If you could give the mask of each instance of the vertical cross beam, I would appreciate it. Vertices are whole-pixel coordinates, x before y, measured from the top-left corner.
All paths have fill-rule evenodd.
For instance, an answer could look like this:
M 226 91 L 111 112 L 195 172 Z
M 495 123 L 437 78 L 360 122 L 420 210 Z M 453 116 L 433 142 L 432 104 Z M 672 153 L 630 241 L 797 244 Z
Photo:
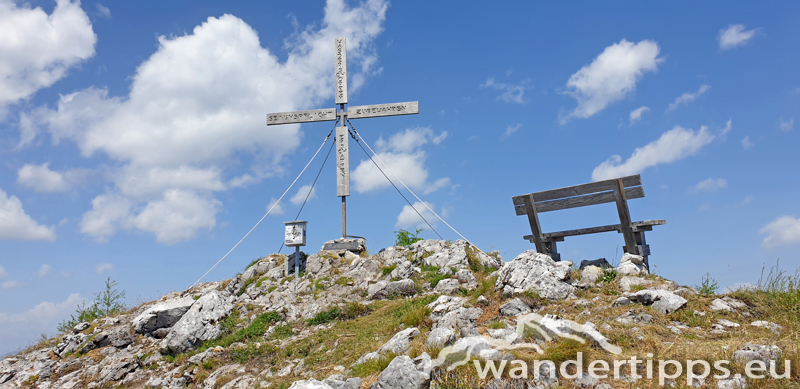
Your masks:
M 624 192 L 624 187 L 622 183 L 622 178 L 616 180 L 613 190 L 615 200 L 620 220 L 621 231 L 624 238 L 626 252 L 636 255 L 641 255 L 638 250 L 634 233 L 632 230 L 630 215 Z
M 532 193 L 523 197 L 527 215 L 532 233 L 536 251 L 540 253 L 549 253 L 545 245 L 544 240 L 535 207 L 535 203 Z

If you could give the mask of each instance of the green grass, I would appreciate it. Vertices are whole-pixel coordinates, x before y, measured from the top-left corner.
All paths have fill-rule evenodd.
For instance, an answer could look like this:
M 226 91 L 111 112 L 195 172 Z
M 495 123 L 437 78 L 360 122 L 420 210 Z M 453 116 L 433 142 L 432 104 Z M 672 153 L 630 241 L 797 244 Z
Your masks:
M 327 323 L 339 319 L 341 316 L 340 308 L 335 306 L 331 308 L 327 311 L 320 312 L 315 315 L 312 319 L 308 319 L 307 322 L 310 325 L 318 325 Z
M 257 288 L 261 287 L 262 283 L 270 278 L 266 277 L 261 277 L 256 283 L 256 288 Z
M 600 281 L 603 283 L 610 283 L 614 281 L 617 277 L 617 272 L 612 270 L 604 270 L 602 276 L 601 274 Z
M 383 277 L 384 276 L 388 275 L 397 268 L 397 264 L 394 264 L 392 265 L 381 268 Z
M 355 282 L 349 277 L 339 277 L 335 282 L 335 284 L 342 286 L 346 286 L 349 284 Z
M 340 312 L 341 320 L 350 320 L 369 314 L 373 309 L 369 306 L 364 305 L 356 301 L 354 301 L 346 304 L 345 308 Z
M 431 312 L 431 310 L 426 306 L 437 299 L 439 295 L 431 295 L 415 299 L 406 300 L 393 312 L 393 316 L 401 322 L 409 326 L 415 327 L 420 325 Z
M 386 355 L 383 355 L 375 359 L 370 360 L 352 367 L 352 374 L 358 377 L 366 377 L 370 375 L 382 372 L 391 362 L 397 355 L 390 353 Z
M 277 326 L 272 334 L 270 338 L 273 339 L 281 339 L 289 337 L 293 335 L 292 327 L 291 324 L 284 324 L 286 325 Z

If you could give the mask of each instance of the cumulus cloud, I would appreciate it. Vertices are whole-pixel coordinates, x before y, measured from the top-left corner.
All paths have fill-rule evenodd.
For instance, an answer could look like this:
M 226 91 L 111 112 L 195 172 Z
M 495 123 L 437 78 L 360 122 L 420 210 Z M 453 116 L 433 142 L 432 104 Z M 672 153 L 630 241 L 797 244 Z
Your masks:
M 96 7 L 96 8 L 99 14 L 104 17 L 106 18 L 110 18 L 111 16 L 111 12 L 109 8 L 97 2 Z
M 271 210 L 270 215 L 283 215 L 284 211 L 279 203 L 276 202 L 279 201 L 275 198 L 272 198 L 269 204 L 267 205 L 266 210 L 269 211 Z
M 8 272 L 1 266 L 0 267 L 0 279 L 4 278 L 8 276 Z
M 509 125 L 506 129 L 501 138 L 506 138 L 518 131 L 522 126 L 522 125 L 523 124 L 519 123 L 515 125 Z
M 43 264 L 40 268 L 38 275 L 39 278 L 44 278 L 48 276 L 52 268 L 51 266 L 47 264 Z
M 429 143 L 438 144 L 447 136 L 447 131 L 437 135 L 429 128 L 425 127 L 414 127 L 393 135 L 387 141 L 381 137 L 376 143 L 377 153 L 381 160 L 408 186 L 415 189 L 421 189 L 427 194 L 447 186 L 450 182 L 449 178 L 439 178 L 432 183 L 428 182 L 429 171 L 425 168 L 426 153 L 419 148 Z M 391 186 L 379 169 L 369 159 L 362 160 L 351 175 L 355 190 L 360 193 L 383 189 Z M 388 177 L 395 179 L 385 166 L 381 166 Z M 379 160 L 375 157 L 375 162 L 381 164 Z
M 357 91 L 376 70 L 377 55 L 372 41 L 382 32 L 388 3 L 381 0 L 368 0 L 352 8 L 340 1 L 330 0 L 326 6 L 323 22 L 300 31 L 285 41 L 286 60 L 281 62 L 276 54 L 261 47 L 257 32 L 239 18 L 227 14 L 218 18 L 212 17 L 183 36 L 159 36 L 157 51 L 138 66 L 128 96 L 112 97 L 103 87 L 92 87 L 62 96 L 54 108 L 41 107 L 22 114 L 20 118 L 21 138 L 19 147 L 30 145 L 46 131 L 55 145 L 64 140 L 75 142 L 85 158 L 101 152 L 119 164 L 108 174 L 115 186 L 95 198 L 80 226 L 83 232 L 102 241 L 122 229 L 137 229 L 153 233 L 160 242 L 171 243 L 193 238 L 198 230 L 213 228 L 221 203 L 214 198 L 216 192 L 251 184 L 283 172 L 286 167 L 285 156 L 295 151 L 302 137 L 299 124 L 264 128 L 264 113 L 317 108 L 333 96 L 333 42 L 335 37 L 347 37 L 350 91 Z M 248 172 L 235 171 L 241 160 L 251 161 Z
M 603 52 L 590 64 L 583 67 L 569 78 L 566 93 L 578 100 L 578 106 L 567 115 L 560 118 L 560 122 L 564 124 L 573 118 L 587 118 L 592 116 L 605 108 L 610 104 L 619 100 L 635 90 L 636 84 L 646 72 L 656 71 L 658 64 L 664 60 L 658 57 L 660 50 L 656 42 L 649 40 L 645 40 L 635 43 L 622 39 L 621 41 L 605 48 Z
M 108 263 L 102 263 L 95 266 L 96 274 L 100 275 L 101 274 L 105 272 L 110 272 L 114 270 L 114 266 L 112 264 Z
M 44 163 L 40 165 L 27 164 L 18 170 L 17 184 L 32 189 L 37 192 L 64 192 L 83 182 L 89 173 L 87 169 L 74 169 L 61 172 L 54 171 L 49 168 L 49 163 Z
M 530 80 L 527 79 L 518 84 L 497 83 L 493 76 L 487 79 L 485 83 L 480 85 L 480 89 L 489 88 L 501 92 L 497 97 L 498 102 L 500 100 L 511 103 L 524 104 L 524 93 L 526 88 L 529 88 Z
M 726 179 L 720 178 L 716 179 L 712 178 L 707 179 L 702 181 L 698 183 L 695 187 L 695 191 L 709 191 L 707 192 L 715 191 L 719 189 L 723 189 L 727 187 L 728 183 Z
M 745 136 L 742 140 L 741 142 L 743 149 L 748 150 L 755 146 L 755 145 L 749 138 L 749 136 Z
M 704 126 L 697 132 L 676 125 L 672 130 L 663 133 L 660 138 L 642 147 L 636 149 L 624 163 L 619 155 L 614 155 L 593 170 L 592 179 L 596 181 L 637 174 L 650 167 L 665 163 L 669 163 L 679 160 L 696 153 L 703 147 L 711 142 L 716 137 Z
M 698 91 L 694 93 L 688 92 L 684 93 L 680 96 L 676 98 L 674 102 L 669 105 L 666 112 L 672 111 L 676 109 L 681 105 L 686 105 L 700 96 L 707 92 L 711 87 L 703 83 L 700 87 Z
M 650 108 L 646 106 L 642 106 L 632 111 L 629 116 L 629 125 L 632 125 L 637 122 L 641 120 L 643 113 L 650 111 Z
M 794 125 L 793 118 L 788 118 L 790 119 L 786 120 L 782 117 L 779 122 L 778 128 L 782 131 L 785 132 L 789 132 L 793 130 Z
M 69 313 L 74 311 L 77 305 L 83 300 L 80 294 L 74 293 L 68 296 L 63 302 L 57 303 L 45 301 L 24 312 L 16 313 L 0 312 L 0 325 L 3 329 L 0 333 L 0 353 L 10 352 L 14 347 L 18 347 L 33 341 L 38 334 L 52 332 L 59 320 L 68 317 Z
M 57 0 L 53 12 L 49 16 L 41 7 L 31 8 L 27 2 L 20 2 L 19 7 L 15 1 L 0 0 L 0 23 L 3 27 L 0 37 L 0 120 L 8 105 L 29 97 L 39 90 L 50 86 L 66 75 L 68 69 L 93 56 L 95 44 L 97 39 L 87 15 L 80 7 L 80 1 Z
M 21 202 L 17 197 L 12 195 L 10 197 L 0 188 L 0 239 L 13 240 L 22 240 L 31 241 L 40 240 L 55 241 L 56 237 L 55 228 L 41 225 L 35 221 L 23 210 Z
M 800 243 L 800 218 L 796 218 L 786 215 L 780 217 L 768 224 L 760 230 L 760 233 L 768 235 L 762 242 L 762 247 L 769 249 L 775 248 L 780 246 L 789 245 Z
M 720 50 L 725 50 L 732 49 L 745 44 L 753 38 L 757 30 L 755 29 L 749 30 L 745 30 L 745 26 L 741 24 L 733 24 L 719 31 L 718 39 Z
M 299 205 L 306 201 L 307 196 L 309 200 L 316 197 L 316 188 L 309 185 L 305 185 L 298 189 L 298 190 L 294 196 L 289 201 L 294 205 Z
M 0 289 L 7 290 L 17 288 L 21 286 L 21 282 L 14 280 L 10 280 L 0 283 Z
M 23 313 L 17 314 L 9 314 L 4 312 L 0 312 L 0 324 L 13 323 L 28 323 L 32 322 L 36 323 L 52 319 L 59 315 L 70 311 L 82 301 L 80 294 L 74 292 L 64 301 L 57 304 L 45 301 L 37 305 L 33 308 Z
M 395 227 L 400 228 L 429 228 L 425 222 L 420 216 L 424 217 L 431 225 L 435 226 L 438 219 L 433 213 L 420 202 L 419 201 L 414 203 L 413 208 L 409 205 L 405 205 L 398 217 Z M 433 204 L 426 202 L 426 204 L 432 209 L 436 209 Z

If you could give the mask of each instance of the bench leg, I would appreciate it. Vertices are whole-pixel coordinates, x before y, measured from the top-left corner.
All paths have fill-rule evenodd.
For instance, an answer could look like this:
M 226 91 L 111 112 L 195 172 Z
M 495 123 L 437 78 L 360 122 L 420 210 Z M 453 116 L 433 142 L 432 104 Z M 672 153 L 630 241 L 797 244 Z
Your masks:
M 546 241 L 544 243 L 547 255 L 548 254 L 550 254 L 551 258 L 555 261 L 560 261 L 560 255 L 557 251 L 556 241 Z
M 634 233 L 636 244 L 641 247 L 644 251 L 647 246 L 645 238 L 645 233 L 644 231 L 640 231 Z M 650 269 L 649 264 L 648 255 L 643 255 L 643 257 L 644 263 L 648 272 L 649 273 L 650 273 Z M 650 254 L 646 252 L 642 254 Z

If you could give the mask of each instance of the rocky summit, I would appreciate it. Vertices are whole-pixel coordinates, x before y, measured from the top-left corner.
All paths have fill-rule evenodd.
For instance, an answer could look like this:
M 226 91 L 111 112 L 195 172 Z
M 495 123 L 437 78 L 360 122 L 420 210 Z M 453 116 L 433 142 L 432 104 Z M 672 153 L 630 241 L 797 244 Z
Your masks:
M 120 314 L 76 325 L 73 329 L 0 361 L 0 388 L 205 388 L 209 389 L 266 388 L 320 389 L 461 388 L 606 388 L 659 387 L 661 383 L 641 375 L 643 366 L 623 369 L 624 375 L 599 379 L 575 368 L 560 371 L 538 361 L 562 362 L 574 359 L 612 361 L 632 358 L 731 360 L 731 372 L 741 372 L 751 361 L 767 362 L 798 359 L 798 315 L 770 304 L 768 296 L 756 290 L 741 290 L 722 296 L 699 292 L 647 272 L 641 257 L 625 254 L 617 266 L 586 264 L 580 270 L 571 262 L 554 260 L 531 249 L 505 263 L 497 252 L 485 253 L 463 241 L 422 240 L 407 247 L 390 247 L 372 255 L 344 250 L 321 251 L 305 258 L 305 272 L 287 275 L 287 256 L 275 254 L 260 258 L 231 280 L 201 284 L 184 292 L 174 292 Z M 676 376 L 666 383 L 675 387 L 798 387 L 797 367 L 792 366 L 787 380 L 701 377 Z M 522 377 L 511 372 L 479 374 L 490 363 L 522 363 L 531 374 Z

